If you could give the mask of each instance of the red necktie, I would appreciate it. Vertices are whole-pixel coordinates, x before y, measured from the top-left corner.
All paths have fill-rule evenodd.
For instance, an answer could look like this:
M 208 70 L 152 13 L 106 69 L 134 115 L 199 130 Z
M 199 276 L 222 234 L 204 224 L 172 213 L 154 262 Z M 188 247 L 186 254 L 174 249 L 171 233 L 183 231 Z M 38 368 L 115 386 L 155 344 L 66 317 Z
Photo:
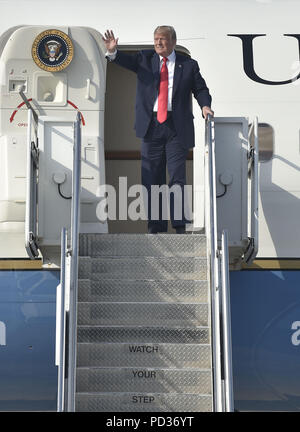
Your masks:
M 167 118 L 168 96 L 168 69 L 166 64 L 167 60 L 166 56 L 163 59 L 163 64 L 160 73 L 160 81 L 158 99 L 158 104 L 157 119 L 159 123 L 163 123 Z

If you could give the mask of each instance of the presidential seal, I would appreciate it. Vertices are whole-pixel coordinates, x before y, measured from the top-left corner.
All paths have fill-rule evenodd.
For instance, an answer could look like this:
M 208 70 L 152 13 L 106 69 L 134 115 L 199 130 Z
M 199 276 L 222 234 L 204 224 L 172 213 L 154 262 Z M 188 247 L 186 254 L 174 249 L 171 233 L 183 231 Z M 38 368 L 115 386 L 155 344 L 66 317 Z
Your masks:
M 49 72 L 56 72 L 61 71 L 67 67 L 71 62 L 73 58 L 74 48 L 71 39 L 62 31 L 51 29 L 52 30 L 47 30 L 39 34 L 35 39 L 32 46 L 32 57 L 36 64 L 42 69 Z

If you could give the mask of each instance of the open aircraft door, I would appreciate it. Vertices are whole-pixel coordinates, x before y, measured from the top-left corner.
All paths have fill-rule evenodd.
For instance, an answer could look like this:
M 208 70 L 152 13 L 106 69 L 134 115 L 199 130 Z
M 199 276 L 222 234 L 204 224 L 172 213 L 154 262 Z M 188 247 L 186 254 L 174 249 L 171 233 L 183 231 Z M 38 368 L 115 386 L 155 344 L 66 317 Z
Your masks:
M 106 79 L 106 67 L 105 50 L 100 33 L 90 28 L 82 27 L 65 27 L 24 26 L 13 29 L 0 44 L 1 51 L 0 146 L 0 181 L 2 185 L 0 195 L 0 234 L 9 239 L 12 236 L 22 238 L 26 235 L 26 249 L 31 257 L 36 257 L 39 246 L 59 246 L 62 226 L 70 228 L 70 217 L 72 194 L 72 177 L 74 126 L 77 112 L 80 112 L 82 137 L 81 146 L 81 195 L 80 199 L 81 215 L 80 232 L 107 232 L 107 224 L 99 222 L 96 216 L 97 196 L 98 187 L 105 183 L 104 130 L 104 110 Z

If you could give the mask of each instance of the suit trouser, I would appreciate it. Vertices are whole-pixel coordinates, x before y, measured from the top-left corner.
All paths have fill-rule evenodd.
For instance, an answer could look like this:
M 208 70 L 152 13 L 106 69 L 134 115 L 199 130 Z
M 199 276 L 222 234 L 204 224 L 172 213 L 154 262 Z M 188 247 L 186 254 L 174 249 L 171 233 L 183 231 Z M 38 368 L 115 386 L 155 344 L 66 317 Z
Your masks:
M 167 201 L 170 205 L 170 217 L 173 229 L 184 225 L 190 221 L 185 217 L 184 188 L 186 181 L 186 160 L 188 153 L 188 149 L 184 148 L 177 136 L 173 122 L 172 115 L 168 112 L 168 119 L 162 124 L 158 122 L 154 113 L 146 135 L 142 141 L 141 155 L 142 161 L 142 184 L 147 188 L 148 208 L 148 229 L 153 228 L 160 232 L 166 232 L 168 227 Z M 159 187 L 166 184 L 166 168 L 167 166 L 169 177 L 169 189 L 165 185 L 160 189 L 162 193 L 158 193 Z

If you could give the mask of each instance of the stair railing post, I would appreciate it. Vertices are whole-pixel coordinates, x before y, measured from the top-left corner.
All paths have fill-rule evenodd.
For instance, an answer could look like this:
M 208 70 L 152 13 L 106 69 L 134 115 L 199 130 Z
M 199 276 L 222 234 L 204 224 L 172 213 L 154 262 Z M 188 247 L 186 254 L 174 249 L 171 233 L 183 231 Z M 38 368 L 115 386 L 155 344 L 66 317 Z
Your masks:
M 222 316 L 223 354 L 224 376 L 224 384 L 225 412 L 233 412 L 234 408 L 233 387 L 232 360 L 232 349 L 231 326 L 230 290 L 229 273 L 228 230 L 223 230 L 222 235 L 221 269 L 222 281 Z
M 76 356 L 77 334 L 77 307 L 78 275 L 78 256 L 80 212 L 81 158 L 81 116 L 78 111 L 74 129 L 73 165 L 72 192 L 71 221 L 71 250 L 70 248 L 71 260 L 70 289 L 69 327 L 69 334 L 68 379 L 67 406 L 67 411 L 75 411 L 76 372 Z
M 214 124 L 211 115 L 208 115 L 206 124 L 205 157 L 205 181 L 206 183 L 205 192 L 206 227 L 207 231 L 208 249 L 210 256 L 210 272 L 211 294 L 212 346 L 214 395 L 214 410 L 218 412 L 223 412 L 223 406 L 221 370 L 221 350 L 220 327 L 220 304 L 219 281 L 219 254 L 217 234 L 217 216 L 216 193 L 216 179 L 215 156 Z
M 63 228 L 61 234 L 61 260 L 60 279 L 60 283 L 57 289 L 57 296 L 56 301 L 57 305 L 56 318 L 56 363 L 58 366 L 58 385 L 57 408 L 57 412 L 63 412 L 65 407 L 64 399 L 65 389 L 65 354 L 66 332 L 66 274 L 67 270 L 66 266 L 67 262 L 67 232 L 66 228 Z
M 25 220 L 25 248 L 28 254 L 31 259 L 37 258 L 39 254 L 38 246 L 36 241 L 37 235 L 37 178 L 38 160 L 37 137 L 36 129 L 37 129 L 36 116 L 34 116 L 32 110 L 28 108 L 27 146 L 27 158 L 26 181 L 26 197 Z M 34 137 L 32 137 L 32 128 L 34 131 Z

